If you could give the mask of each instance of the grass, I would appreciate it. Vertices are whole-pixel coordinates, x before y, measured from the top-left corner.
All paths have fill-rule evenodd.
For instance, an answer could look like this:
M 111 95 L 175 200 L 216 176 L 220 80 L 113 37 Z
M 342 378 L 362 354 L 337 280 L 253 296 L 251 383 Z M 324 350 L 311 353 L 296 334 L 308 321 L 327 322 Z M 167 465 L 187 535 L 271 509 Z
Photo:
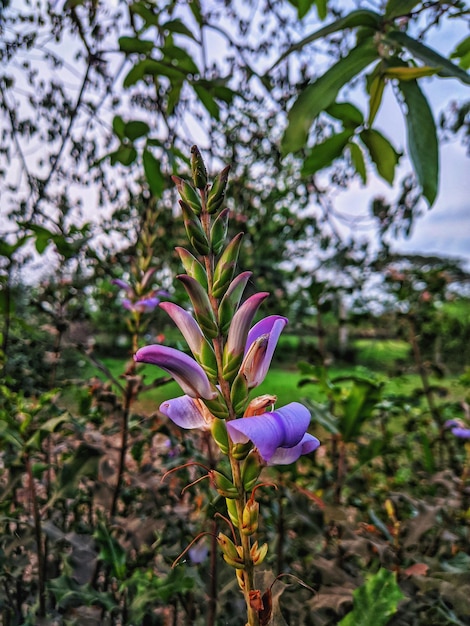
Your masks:
M 330 378 L 354 374 L 377 378 L 384 381 L 384 398 L 392 399 L 398 396 L 411 398 L 415 390 L 421 389 L 421 381 L 416 373 L 408 373 L 397 376 L 389 375 L 398 361 L 407 365 L 412 370 L 409 360 L 409 347 L 407 343 L 399 340 L 374 340 L 363 339 L 355 341 L 355 346 L 358 352 L 357 360 L 362 366 L 332 366 L 329 371 Z M 275 360 L 263 384 L 253 391 L 253 395 L 271 394 L 277 396 L 277 406 L 282 406 L 293 401 L 301 401 L 306 397 L 318 401 L 324 401 L 325 397 L 318 385 L 313 384 L 299 388 L 298 384 L 302 377 L 296 365 L 295 351 L 282 354 L 283 343 L 280 343 Z M 164 401 L 182 394 L 180 387 L 173 381 L 141 394 L 137 409 L 152 413 Z M 119 379 L 125 369 L 126 360 L 122 358 L 103 358 L 103 362 L 115 378 Z M 449 389 L 449 398 L 462 399 L 462 389 L 457 383 L 455 378 L 448 377 L 443 381 L 430 381 Z M 153 380 L 168 376 L 165 372 L 154 366 L 146 365 L 140 370 L 146 384 L 150 384 Z M 89 364 L 83 378 L 98 376 L 104 380 L 105 375 Z M 296 337 L 288 336 L 289 348 L 296 344 Z

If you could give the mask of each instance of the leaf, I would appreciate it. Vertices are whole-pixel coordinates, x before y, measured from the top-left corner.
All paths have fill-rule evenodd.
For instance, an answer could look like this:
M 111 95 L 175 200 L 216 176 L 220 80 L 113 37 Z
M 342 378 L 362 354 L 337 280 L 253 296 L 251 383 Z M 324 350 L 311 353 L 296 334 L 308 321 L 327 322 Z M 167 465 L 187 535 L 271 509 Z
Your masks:
M 137 37 L 131 37 L 123 36 L 118 39 L 119 46 L 121 51 L 127 54 L 134 53 L 147 53 L 151 52 L 154 46 L 154 41 L 140 39 Z
M 345 147 L 348 143 L 354 131 L 350 129 L 330 137 L 321 143 L 313 147 L 310 153 L 304 161 L 301 172 L 303 176 L 310 175 L 325 167 L 329 166 L 336 158 L 340 157 Z
M 125 549 L 121 545 L 110 533 L 108 529 L 103 522 L 100 522 L 94 534 L 94 536 L 100 548 L 98 558 L 111 567 L 115 577 L 119 580 L 124 580 L 126 577 L 126 565 L 127 557 Z
M 316 4 L 316 0 L 289 0 L 290 4 L 292 4 L 297 10 L 298 18 L 301 19 L 308 13 L 313 5 Z
M 83 442 L 77 449 L 71 460 L 64 464 L 59 479 L 59 492 L 54 496 L 54 500 L 60 497 L 73 497 L 76 493 L 76 488 L 80 479 L 84 477 L 89 477 L 95 480 L 98 470 L 99 459 L 102 455 L 102 451 Z
M 125 123 L 124 133 L 126 137 L 132 141 L 145 135 L 149 133 L 150 129 L 147 123 L 143 121 L 136 120 Z
M 388 140 L 380 133 L 373 129 L 364 129 L 360 134 L 361 139 L 368 150 L 371 158 L 375 165 L 380 176 L 390 184 L 393 184 L 395 168 L 399 160 L 400 156 Z
M 113 119 L 112 125 L 114 133 L 115 133 L 118 138 L 122 140 L 125 136 L 125 125 L 126 125 L 123 119 L 120 115 L 116 115 Z
M 165 180 L 162 174 L 159 162 L 149 150 L 144 149 L 143 154 L 143 163 L 146 179 L 153 196 L 157 197 L 161 197 L 165 184 Z
M 283 137 L 281 147 L 284 154 L 297 151 L 306 145 L 309 130 L 316 117 L 326 108 L 334 102 L 340 89 L 377 58 L 377 51 L 371 39 L 369 39 L 351 50 L 349 54 L 338 62 L 313 83 L 307 86 L 301 93 L 289 112 L 288 117 L 288 126 Z
M 307 45 L 319 39 L 322 39 L 331 34 L 349 28 L 354 28 L 358 26 L 370 27 L 374 29 L 379 27 L 381 20 L 381 16 L 373 11 L 362 9 L 351 12 L 347 15 L 324 27 L 315 32 L 293 45 L 285 52 L 278 59 L 271 67 L 266 74 L 268 74 L 289 55 L 301 49 Z
M 372 126 L 376 116 L 381 104 L 384 90 L 386 82 L 382 75 L 378 74 L 373 78 L 371 82 L 369 91 L 370 95 L 369 104 L 369 108 L 368 125 Z
M 115 165 L 117 161 L 126 166 L 127 166 L 133 163 L 137 157 L 137 153 L 135 149 L 132 145 L 122 145 L 119 149 L 109 155 L 111 164 Z
M 385 17 L 388 19 L 392 19 L 399 16 L 404 16 L 408 15 L 417 4 L 419 4 L 419 0 L 388 0 L 385 10 Z
M 220 112 L 219 107 L 214 99 L 208 90 L 199 83 L 193 83 L 192 86 L 202 104 L 213 118 L 217 120 L 219 119 Z
M 355 142 L 350 142 L 348 145 L 350 152 L 351 161 L 356 171 L 360 177 L 364 185 L 367 181 L 367 175 L 365 162 L 362 150 Z
M 191 31 L 180 19 L 175 19 L 167 22 L 161 25 L 162 29 L 170 31 L 172 33 L 176 33 L 184 35 L 191 38 L 195 41 L 198 41 L 194 34 Z
M 405 32 L 393 30 L 387 33 L 386 40 L 393 44 L 398 44 L 408 50 L 427 65 L 437 67 L 439 76 L 456 78 L 467 84 L 470 84 L 470 76 L 468 73 L 434 50 L 407 35 Z
M 396 613 L 399 601 L 405 597 L 396 581 L 396 575 L 382 567 L 375 575 L 370 576 L 365 584 L 358 588 L 353 593 L 354 603 L 353 610 L 344 617 L 338 624 L 338 626 L 385 626 L 389 621 L 391 616 Z
M 160 75 L 165 76 L 171 80 L 180 80 L 186 76 L 186 72 L 183 72 L 176 67 L 153 59 L 146 59 L 136 63 L 123 80 L 123 86 L 127 88 L 133 85 L 147 75 L 154 76 Z
M 400 81 L 399 86 L 404 98 L 407 109 L 406 119 L 408 148 L 415 171 L 424 196 L 432 207 L 437 195 L 439 180 L 439 153 L 436 127 L 432 113 L 427 100 L 416 81 Z
M 333 103 L 325 109 L 326 113 L 333 117 L 342 121 L 345 126 L 351 126 L 356 127 L 362 125 L 364 122 L 364 117 L 361 111 L 356 106 L 351 103 L 345 102 L 340 103 Z
M 424 66 L 419 67 L 413 66 L 390 67 L 386 69 L 383 73 L 385 77 L 393 79 L 405 80 L 413 80 L 428 76 L 431 76 L 437 73 L 438 69 L 436 67 Z
M 450 58 L 460 58 L 459 66 L 464 69 L 468 69 L 470 66 L 470 35 L 461 42 L 456 46 L 455 50 L 451 53 Z
M 343 408 L 344 412 L 341 421 L 340 431 L 345 441 L 351 441 L 357 437 L 363 424 L 370 416 L 381 396 L 382 385 L 369 380 L 357 378 L 353 381 L 353 385 L 346 399 L 343 403 Z

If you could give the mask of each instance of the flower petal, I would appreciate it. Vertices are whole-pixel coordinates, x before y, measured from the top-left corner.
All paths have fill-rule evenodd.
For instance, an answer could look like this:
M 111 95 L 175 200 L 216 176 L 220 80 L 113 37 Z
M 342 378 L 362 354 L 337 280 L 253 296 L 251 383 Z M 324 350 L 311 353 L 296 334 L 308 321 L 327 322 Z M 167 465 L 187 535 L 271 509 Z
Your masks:
M 163 402 L 158 409 L 176 424 L 182 428 L 187 429 L 202 428 L 206 426 L 207 424 L 199 405 L 194 399 L 186 395 Z
M 250 325 L 257 310 L 263 301 L 268 297 L 269 293 L 265 292 L 260 292 L 249 297 L 240 307 L 235 314 L 231 322 L 227 340 L 226 349 L 227 355 L 234 355 L 243 354 L 245 347 Z
M 137 362 L 141 362 L 153 364 L 168 372 L 178 383 L 186 394 L 193 398 L 203 398 L 209 400 L 217 398 L 217 392 L 210 382 L 202 367 L 193 359 L 181 351 L 168 347 L 155 344 L 144 347 L 138 350 L 134 357 Z
M 170 317 L 179 329 L 186 341 L 191 351 L 196 355 L 200 353 L 204 337 L 201 329 L 196 321 L 190 313 L 181 307 L 171 302 L 162 302 L 160 306 Z
M 259 386 L 264 380 L 269 369 L 276 346 L 280 335 L 288 320 L 284 317 L 274 315 L 266 318 L 255 324 L 248 334 L 246 345 L 244 358 L 240 370 L 246 378 L 249 389 Z
M 294 463 L 302 455 L 311 453 L 319 447 L 320 441 L 315 437 L 306 432 L 300 443 L 295 446 L 289 448 L 279 447 L 272 456 L 269 461 L 268 465 L 278 465 Z
M 227 432 L 234 443 L 245 443 L 251 440 L 265 461 L 269 462 L 278 448 L 292 448 L 301 442 L 309 425 L 311 416 L 307 408 L 298 402 L 293 402 L 273 412 L 268 412 L 258 416 L 243 418 L 227 422 Z

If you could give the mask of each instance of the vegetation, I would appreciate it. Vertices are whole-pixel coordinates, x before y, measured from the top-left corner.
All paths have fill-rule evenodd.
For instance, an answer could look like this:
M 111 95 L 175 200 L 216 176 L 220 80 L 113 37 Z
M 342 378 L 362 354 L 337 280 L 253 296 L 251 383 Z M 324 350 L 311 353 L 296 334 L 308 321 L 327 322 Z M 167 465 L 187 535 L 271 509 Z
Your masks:
M 202 430 L 182 431 L 159 411 L 159 405 L 181 393 L 166 371 L 132 360 L 138 347 L 152 342 L 185 351 L 185 343 L 158 300 L 191 308 L 178 274 L 199 270 L 181 248 L 198 242 L 197 220 L 178 201 L 171 175 L 191 177 L 190 145 L 198 141 L 211 173 L 232 165 L 223 205 L 229 209 L 211 237 L 228 240 L 244 232 L 237 268 L 252 272 L 244 293 L 270 292 L 262 314 L 286 315 L 290 321 L 279 341 L 272 368 L 255 394 L 276 394 L 278 406 L 302 401 L 312 414 L 310 432 L 321 440 L 321 447 L 295 464 L 264 467 L 256 494 L 262 513 L 257 537 L 270 548 L 257 577 L 260 624 L 282 626 L 465 624 L 469 622 L 469 474 L 470 396 L 470 328 L 469 275 L 462 260 L 395 253 L 395 238 L 419 227 L 419 218 L 439 194 L 439 150 L 445 134 L 468 140 L 468 101 L 456 102 L 437 113 L 427 99 L 427 81 L 469 83 L 469 39 L 456 34 L 446 53 L 428 42 L 446 24 L 466 26 L 470 13 L 465 2 L 387 2 L 355 7 L 331 0 L 248 2 L 127 0 L 117 3 L 71 0 L 64 2 L 0 2 L 0 116 L 0 180 L 2 184 L 0 251 L 0 621 L 5 625 L 244 625 L 244 602 L 230 568 L 217 551 L 218 532 L 230 534 L 224 497 L 212 489 L 202 470 L 226 469 L 211 438 Z M 365 210 L 375 245 L 362 241 L 336 210 L 335 197 L 357 181 L 366 186 L 377 176 L 393 186 L 388 198 L 376 197 Z M 390 91 L 398 100 L 406 128 L 407 148 L 395 144 L 393 129 L 380 123 L 380 106 Z M 412 171 L 397 181 L 398 164 L 407 160 Z M 177 178 L 180 196 L 191 191 Z

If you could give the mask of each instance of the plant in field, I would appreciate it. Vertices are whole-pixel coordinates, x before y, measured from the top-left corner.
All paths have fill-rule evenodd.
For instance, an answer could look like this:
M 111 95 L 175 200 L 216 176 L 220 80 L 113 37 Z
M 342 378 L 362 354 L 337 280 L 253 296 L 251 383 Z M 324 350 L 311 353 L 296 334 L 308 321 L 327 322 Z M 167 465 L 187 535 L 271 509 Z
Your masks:
M 212 186 L 208 185 L 206 169 L 198 148 L 193 146 L 191 160 L 193 185 L 178 177 L 173 177 L 181 198 L 180 203 L 186 230 L 193 252 L 184 248 L 176 249 L 187 273 L 178 276 L 192 302 L 193 314 L 170 302 L 161 304 L 184 336 L 192 355 L 163 345 L 149 345 L 138 350 L 135 355 L 136 362 L 154 364 L 169 373 L 179 384 L 185 394 L 163 403 L 159 409 L 176 424 L 184 429 L 202 429 L 210 432 L 222 454 L 228 461 L 213 469 L 208 469 L 208 475 L 217 492 L 226 500 L 226 512 L 223 516 L 231 534 L 217 533 L 217 542 L 225 561 L 234 568 L 239 587 L 244 596 L 249 626 L 261 626 L 271 620 L 270 590 L 260 590 L 255 580 L 254 569 L 263 562 L 269 549 L 267 543 L 260 544 L 257 538 L 260 510 L 256 497 L 257 488 L 263 485 L 260 476 L 264 465 L 293 463 L 303 454 L 313 452 L 319 445 L 318 439 L 308 433 L 311 413 L 297 401 L 275 410 L 276 395 L 267 395 L 251 398 L 251 391 L 262 383 L 268 371 L 278 339 L 287 322 L 286 318 L 274 314 L 252 325 L 258 309 L 269 294 L 265 292 L 253 294 L 242 302 L 243 294 L 252 273 L 246 271 L 236 275 L 236 265 L 242 237 L 239 233 L 226 245 L 229 210 L 222 208 L 229 168 L 225 168 L 216 178 Z

